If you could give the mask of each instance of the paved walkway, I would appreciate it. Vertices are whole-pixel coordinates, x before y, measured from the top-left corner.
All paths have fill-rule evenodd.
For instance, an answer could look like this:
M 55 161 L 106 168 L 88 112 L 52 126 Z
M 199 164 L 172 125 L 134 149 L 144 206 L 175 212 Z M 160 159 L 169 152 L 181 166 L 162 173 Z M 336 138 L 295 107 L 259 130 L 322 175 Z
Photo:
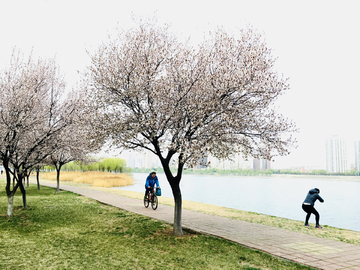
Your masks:
M 360 246 L 325 239 L 258 224 L 252 223 L 216 216 L 201 213 L 184 209 L 182 210 L 182 226 L 201 233 L 208 234 L 223 238 L 240 244 L 244 246 L 260 250 L 279 257 L 313 267 L 321 269 L 360 269 Z M 60 189 L 70 191 L 94 199 L 100 202 L 143 215 L 147 216 L 173 224 L 174 208 L 169 206 L 160 205 L 156 211 L 152 210 L 151 207 L 145 208 L 142 200 L 134 199 L 107 192 L 61 184 Z M 56 183 L 42 183 L 43 186 L 56 187 Z

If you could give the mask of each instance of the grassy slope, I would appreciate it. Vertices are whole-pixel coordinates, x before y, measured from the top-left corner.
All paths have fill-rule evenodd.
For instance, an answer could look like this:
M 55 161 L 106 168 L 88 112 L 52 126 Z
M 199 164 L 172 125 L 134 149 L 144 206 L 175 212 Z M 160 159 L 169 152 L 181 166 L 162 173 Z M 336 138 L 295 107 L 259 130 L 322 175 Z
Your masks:
M 43 187 L 39 191 L 34 184 L 27 188 L 28 204 L 28 209 L 21 209 L 21 197 L 18 192 L 14 202 L 14 216 L 10 219 L 5 217 L 7 202 L 3 179 L 0 179 L 0 269 L 72 269 L 306 269 L 305 267 L 282 260 L 258 251 L 251 250 L 225 240 L 197 234 L 187 233 L 182 237 L 175 237 L 171 236 L 172 229 L 168 224 L 102 204 L 87 198 L 63 191 L 56 195 L 54 189 Z
M 325 225 L 323 230 L 315 229 L 315 223 L 310 228 L 303 226 L 303 222 L 279 217 L 250 212 L 218 206 L 183 200 L 183 208 L 204 213 L 226 217 L 255 223 L 259 223 L 270 226 L 307 234 L 325 238 L 333 240 L 345 242 L 357 245 L 360 245 L 360 232 L 348 230 L 327 226 Z M 139 199 L 143 199 L 143 193 L 114 189 L 103 188 L 101 187 L 86 186 L 86 187 L 100 190 L 119 194 L 121 195 Z M 159 201 L 162 204 L 173 206 L 174 204 L 173 198 L 168 198 L 162 196 Z M 346 181 L 349 177 L 338 177 L 333 179 Z M 78 183 L 66 182 L 66 184 L 73 185 L 82 185 Z M 289 176 L 291 177 L 302 178 L 305 176 L 295 176 Z M 329 175 L 326 179 L 332 179 Z M 358 179 L 355 177 L 350 177 L 352 179 Z M 324 176 L 319 176 L 317 177 L 321 178 Z M 43 179 L 42 179 L 42 181 L 48 181 Z
M 338 241 L 346 242 L 351 244 L 360 245 L 360 232 L 356 231 L 347 230 L 329 226 L 325 226 L 323 230 L 315 229 L 315 224 L 311 224 L 310 228 L 304 226 L 304 222 L 279 217 L 256 213 L 240 210 L 218 206 L 184 200 L 182 205 L 184 209 L 187 209 L 204 213 L 226 217 L 255 223 L 260 223 L 269 226 L 286 229 L 286 230 L 298 232 L 325 238 Z M 119 194 L 121 195 L 139 199 L 143 199 L 143 193 L 114 189 L 110 189 L 94 187 L 88 187 L 91 188 L 96 189 Z M 174 202 L 172 198 L 162 197 L 159 198 L 159 203 L 173 206 Z

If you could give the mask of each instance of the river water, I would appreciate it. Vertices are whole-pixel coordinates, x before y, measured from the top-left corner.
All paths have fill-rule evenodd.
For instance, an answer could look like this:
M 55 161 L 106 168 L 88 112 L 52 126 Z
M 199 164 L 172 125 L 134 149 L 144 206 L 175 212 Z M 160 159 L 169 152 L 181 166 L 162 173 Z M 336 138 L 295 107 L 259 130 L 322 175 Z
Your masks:
M 313 177 L 305 178 L 280 177 L 274 176 L 269 177 L 243 176 L 223 176 L 183 175 L 180 185 L 183 200 L 187 200 L 232 208 L 271 215 L 290 219 L 303 221 L 306 213 L 302 210 L 301 206 L 309 190 L 316 187 L 320 189 L 320 195 L 325 201 L 324 203 L 316 202 L 315 207 L 320 214 L 320 224 L 341 228 L 360 231 L 360 181 L 338 181 L 335 179 L 330 180 Z M 120 188 L 120 189 L 141 192 L 145 191 L 144 184 L 148 174 L 142 173 L 133 173 L 134 185 Z M 162 190 L 162 196 L 173 197 L 170 186 L 164 174 L 157 174 Z M 314 214 L 310 219 L 310 223 L 315 223 Z

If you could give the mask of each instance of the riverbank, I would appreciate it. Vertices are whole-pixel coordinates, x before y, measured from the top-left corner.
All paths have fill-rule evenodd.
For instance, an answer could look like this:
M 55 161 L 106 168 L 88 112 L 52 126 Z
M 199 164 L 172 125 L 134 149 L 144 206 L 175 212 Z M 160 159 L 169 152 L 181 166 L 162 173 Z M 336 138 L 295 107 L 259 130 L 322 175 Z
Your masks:
M 180 183 L 183 200 L 198 202 L 202 203 L 264 214 L 304 222 L 305 213 L 302 209 L 301 205 L 310 189 L 317 187 L 321 190 L 321 195 L 325 203 L 316 202 L 316 208 L 321 215 L 320 224 L 345 229 L 352 230 L 360 232 L 360 217 L 357 212 L 360 207 L 360 182 L 352 181 L 339 181 L 323 180 L 319 178 L 291 178 L 271 176 L 270 177 L 256 176 L 241 177 L 237 176 L 191 175 L 184 175 Z M 121 188 L 119 189 L 139 192 L 143 193 L 144 187 L 144 180 L 147 176 L 147 174 L 138 173 L 133 175 L 135 185 Z M 158 176 L 162 190 L 163 195 L 172 198 L 172 190 L 166 179 L 164 174 L 159 173 Z M 309 222 L 315 222 L 314 216 L 312 216 Z M 344 211 L 343 205 L 346 205 L 346 211 Z
M 360 269 L 360 262 L 359 258 L 360 250 L 360 246 L 350 244 L 295 232 L 254 223 L 201 213 L 194 211 L 183 209 L 182 213 L 182 222 L 183 228 L 189 232 L 198 232 L 204 235 L 212 235 L 256 250 L 265 252 L 287 260 L 293 261 L 317 268 L 332 270 L 335 269 Z M 93 199 L 106 205 L 110 205 L 122 209 L 171 224 L 174 222 L 174 206 L 160 205 L 156 211 L 144 207 L 143 203 L 143 199 L 134 199 L 110 193 L 105 191 L 93 190 L 87 188 L 75 187 L 64 184 L 62 189 Z M 274 266 L 264 267 L 258 266 L 255 269 L 280 269 Z M 53 183 L 43 183 L 42 185 L 48 186 L 53 188 L 57 186 Z M 215 269 L 226 269 L 226 267 L 219 267 L 216 265 Z M 237 268 L 245 268 L 240 264 Z M 251 269 L 246 266 L 245 269 Z
M 182 207 L 185 209 L 195 211 L 212 215 L 225 217 L 248 222 L 261 224 L 272 227 L 284 229 L 289 231 L 302 233 L 314 236 L 357 245 L 360 245 L 360 232 L 338 228 L 325 225 L 323 230 L 316 229 L 315 224 L 310 223 L 311 227 L 309 228 L 304 226 L 304 222 L 268 215 L 219 206 L 208 204 L 185 200 L 183 200 Z M 143 199 L 143 193 L 118 189 L 106 189 L 94 187 L 89 187 L 89 188 L 118 194 L 124 196 L 137 199 Z M 170 206 L 174 206 L 174 202 L 173 198 L 161 196 L 158 203 Z
M 360 176 L 345 176 L 339 175 L 341 176 L 328 175 L 302 174 L 279 174 L 273 173 L 275 174 L 253 175 L 247 175 L 225 174 L 185 174 L 187 175 L 200 176 L 198 175 L 205 176 L 227 177 L 240 177 L 238 178 L 247 177 L 270 177 L 268 178 L 274 177 L 279 178 L 300 179 L 317 179 L 321 180 L 340 181 L 353 181 L 360 182 Z
M 323 175 L 307 175 L 285 174 L 274 174 L 267 176 L 270 177 L 286 178 L 297 179 L 317 179 L 321 180 L 340 181 L 353 181 L 360 182 L 360 176 L 343 176 Z
M 295 220 L 269 215 L 252 212 L 230 208 L 186 200 L 183 200 L 182 205 L 183 209 L 191 210 L 216 216 L 220 216 L 243 221 L 261 224 L 272 227 L 284 229 L 289 231 L 296 232 L 337 241 L 358 245 L 360 246 L 360 232 L 356 231 L 348 230 L 325 225 L 323 230 L 315 229 L 315 224 L 310 223 L 311 227 L 305 227 L 303 222 Z M 143 200 L 143 193 L 139 192 L 120 189 L 111 188 L 95 187 L 78 183 L 66 182 L 66 185 L 71 185 L 118 194 L 126 197 Z M 170 197 L 161 196 L 159 199 L 159 203 L 165 205 L 174 206 L 174 200 Z M 52 182 L 54 181 L 41 179 L 41 182 L 47 181 Z
M 303 177 L 308 178 L 324 177 L 328 179 L 334 179 L 339 178 L 343 179 L 347 181 L 360 181 L 360 174 L 356 175 L 356 172 L 354 171 L 345 174 L 334 174 L 328 173 L 324 170 L 315 170 L 311 172 L 305 172 L 289 170 L 278 170 L 270 169 L 263 171 L 255 171 L 251 169 L 224 170 L 222 170 L 211 168 L 205 169 L 195 169 L 197 170 L 189 169 L 183 171 L 183 176 L 187 175 L 191 176 L 206 176 L 229 177 L 268 177 L 272 176 L 293 177 Z M 149 173 L 149 169 L 134 169 L 130 174 L 143 173 Z M 153 169 L 159 173 L 164 173 L 162 168 L 158 167 L 157 169 Z M 176 174 L 176 169 L 174 169 L 172 174 Z

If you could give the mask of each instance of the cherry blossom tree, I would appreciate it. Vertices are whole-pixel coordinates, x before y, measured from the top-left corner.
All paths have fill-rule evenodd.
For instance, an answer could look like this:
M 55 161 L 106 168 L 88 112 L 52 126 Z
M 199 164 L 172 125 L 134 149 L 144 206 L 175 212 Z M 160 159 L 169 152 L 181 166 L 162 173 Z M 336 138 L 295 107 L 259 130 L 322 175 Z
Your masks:
M 97 151 L 100 150 L 101 145 L 97 144 L 92 144 L 88 139 L 88 132 L 86 128 L 81 124 L 82 120 L 75 117 L 73 124 L 68 126 L 62 130 L 59 134 L 60 138 L 59 137 L 60 144 L 57 148 L 54 153 L 49 156 L 46 163 L 55 167 L 57 172 L 57 185 L 56 192 L 59 193 L 60 187 L 60 173 L 62 166 L 72 161 L 78 161 L 87 162 L 91 159 L 88 155 Z
M 59 142 L 57 134 L 63 129 L 72 123 L 72 116 L 76 108 L 76 100 L 73 100 L 64 98 L 65 85 L 63 78 L 59 73 L 58 68 L 53 61 L 33 60 L 31 56 L 27 61 L 24 61 L 20 53 L 14 50 L 10 65 L 4 71 L 0 73 L 0 89 L 1 93 L 0 106 L 0 138 L 2 143 L 0 145 L 0 158 L 4 166 L 7 180 L 6 189 L 8 200 L 8 208 L 7 215 L 12 216 L 13 200 L 17 188 L 20 188 L 23 196 L 23 204 L 25 208 L 27 207 L 25 190 L 23 183 L 27 172 L 36 165 L 41 163 L 44 159 L 56 150 Z M 12 175 L 16 180 L 16 185 L 11 189 L 10 181 Z
M 38 164 L 34 166 L 34 170 L 36 171 L 36 175 L 37 189 L 40 190 L 40 171 L 45 165 L 45 163 L 41 163 L 39 164 Z
M 89 68 L 87 84 L 91 110 L 94 114 L 92 125 L 95 138 L 111 140 L 114 145 L 126 149 L 145 149 L 155 154 L 159 158 L 173 193 L 175 203 L 174 216 L 174 235 L 182 235 L 181 218 L 182 200 L 180 185 L 183 168 L 195 166 L 209 154 L 220 159 L 226 159 L 239 152 L 245 157 L 259 157 L 270 159 L 276 155 L 287 155 L 296 142 L 291 135 L 296 128 L 292 122 L 286 119 L 275 110 L 274 101 L 288 89 L 287 79 L 280 77 L 274 69 L 275 60 L 262 37 L 250 27 L 233 35 L 222 29 L 217 29 L 202 43 L 195 47 L 179 41 L 174 35 L 170 34 L 166 26 L 162 27 L 143 22 L 136 28 L 120 33 L 118 37 L 104 43 L 91 56 L 92 63 Z M 174 174 L 169 168 L 172 160 L 176 160 L 177 170 Z

